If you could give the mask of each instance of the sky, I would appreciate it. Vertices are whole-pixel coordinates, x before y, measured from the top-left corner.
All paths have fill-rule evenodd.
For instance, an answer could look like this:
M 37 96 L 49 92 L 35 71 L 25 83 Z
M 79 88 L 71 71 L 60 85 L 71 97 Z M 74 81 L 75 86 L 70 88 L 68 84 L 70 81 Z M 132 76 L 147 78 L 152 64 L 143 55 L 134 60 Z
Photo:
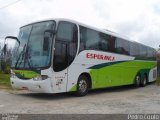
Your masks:
M 19 27 L 29 23 L 41 20 L 55 18 L 67 18 L 102 29 L 107 29 L 111 31 L 115 32 L 121 35 L 125 36 L 130 39 L 155 48 L 158 48 L 160 44 L 160 0 L 0 0 L 0 39 L 1 43 L 3 38 L 8 35 L 17 36 L 19 31 Z

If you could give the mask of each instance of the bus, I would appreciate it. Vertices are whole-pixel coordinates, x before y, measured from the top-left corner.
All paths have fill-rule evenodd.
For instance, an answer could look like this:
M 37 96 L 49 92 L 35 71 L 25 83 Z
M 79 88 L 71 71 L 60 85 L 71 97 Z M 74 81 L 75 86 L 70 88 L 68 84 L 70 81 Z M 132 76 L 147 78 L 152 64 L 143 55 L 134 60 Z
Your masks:
M 65 19 L 55 19 L 36 22 L 23 26 L 20 28 L 18 37 L 7 36 L 6 39 L 13 39 L 17 41 L 14 47 L 12 58 L 11 71 L 11 77 L 10 79 L 12 87 L 18 89 L 22 89 L 40 93 L 51 93 L 74 92 L 79 96 L 85 96 L 90 89 L 104 88 L 117 86 L 130 85 L 134 85 L 137 87 L 142 86 L 146 86 L 147 83 L 155 81 L 157 76 L 156 50 L 155 49 L 139 43 L 129 40 L 123 36 L 113 32 L 106 30 L 101 30 L 78 22 L 73 20 Z

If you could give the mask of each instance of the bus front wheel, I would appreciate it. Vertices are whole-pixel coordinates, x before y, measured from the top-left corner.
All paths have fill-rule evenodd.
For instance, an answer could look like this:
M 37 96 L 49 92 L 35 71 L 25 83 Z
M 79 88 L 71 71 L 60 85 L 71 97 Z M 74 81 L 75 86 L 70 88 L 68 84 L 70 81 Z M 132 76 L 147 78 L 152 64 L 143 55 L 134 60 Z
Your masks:
M 81 75 L 78 80 L 77 86 L 77 90 L 76 95 L 79 96 L 84 96 L 88 93 L 89 87 L 89 82 L 87 77 L 83 75 Z

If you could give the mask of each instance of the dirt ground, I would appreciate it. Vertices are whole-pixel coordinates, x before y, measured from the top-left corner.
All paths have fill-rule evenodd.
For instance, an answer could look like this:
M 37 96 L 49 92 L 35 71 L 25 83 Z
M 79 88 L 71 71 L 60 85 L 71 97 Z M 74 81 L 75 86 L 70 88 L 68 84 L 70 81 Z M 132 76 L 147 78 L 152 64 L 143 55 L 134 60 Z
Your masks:
M 0 113 L 25 113 L 46 114 L 50 113 L 79 114 L 85 114 L 89 113 L 90 114 L 94 113 L 98 114 L 121 113 L 128 113 L 126 114 L 135 113 L 160 113 L 160 86 L 157 86 L 153 84 L 150 84 L 145 87 L 135 88 L 131 86 L 126 86 L 114 88 L 110 88 L 90 91 L 85 97 L 76 97 L 72 94 L 70 93 L 54 94 L 41 94 L 33 93 L 26 91 L 10 91 L 2 89 L 0 91 Z

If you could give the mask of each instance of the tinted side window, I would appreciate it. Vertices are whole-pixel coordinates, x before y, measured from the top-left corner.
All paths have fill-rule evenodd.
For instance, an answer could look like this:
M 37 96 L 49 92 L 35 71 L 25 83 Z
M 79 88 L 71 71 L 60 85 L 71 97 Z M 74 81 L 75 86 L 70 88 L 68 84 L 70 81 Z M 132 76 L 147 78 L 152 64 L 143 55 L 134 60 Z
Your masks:
M 88 49 L 92 50 L 97 49 L 99 49 L 99 43 L 100 41 L 99 32 L 98 32 L 94 30 L 93 30 L 80 26 L 80 50 Z
M 146 47 L 142 45 L 140 45 L 140 56 L 142 57 L 146 57 L 147 55 L 147 47 Z
M 132 43 L 131 41 L 130 46 L 130 55 L 133 56 L 139 56 L 140 52 L 139 45 L 136 43 Z
M 108 35 L 103 33 L 98 34 L 100 35 L 100 38 L 99 49 L 103 51 L 110 51 L 111 38 L 112 37 Z
M 124 54 L 126 55 L 129 55 L 130 48 L 129 43 L 128 41 L 118 38 L 116 40 L 116 50 L 115 48 L 116 51 L 114 52 Z
M 99 32 L 91 29 L 86 28 L 82 26 L 80 26 L 80 51 L 88 49 L 89 50 L 98 50 L 107 51 L 114 52 L 115 46 L 115 37 L 113 37 L 104 33 Z
M 99 36 L 98 32 L 88 29 L 87 31 L 86 40 L 87 38 L 86 43 L 86 49 L 99 49 L 99 45 L 98 47 L 99 41 Z
M 156 51 L 152 48 L 147 48 L 147 58 L 153 60 L 157 59 L 156 58 Z

